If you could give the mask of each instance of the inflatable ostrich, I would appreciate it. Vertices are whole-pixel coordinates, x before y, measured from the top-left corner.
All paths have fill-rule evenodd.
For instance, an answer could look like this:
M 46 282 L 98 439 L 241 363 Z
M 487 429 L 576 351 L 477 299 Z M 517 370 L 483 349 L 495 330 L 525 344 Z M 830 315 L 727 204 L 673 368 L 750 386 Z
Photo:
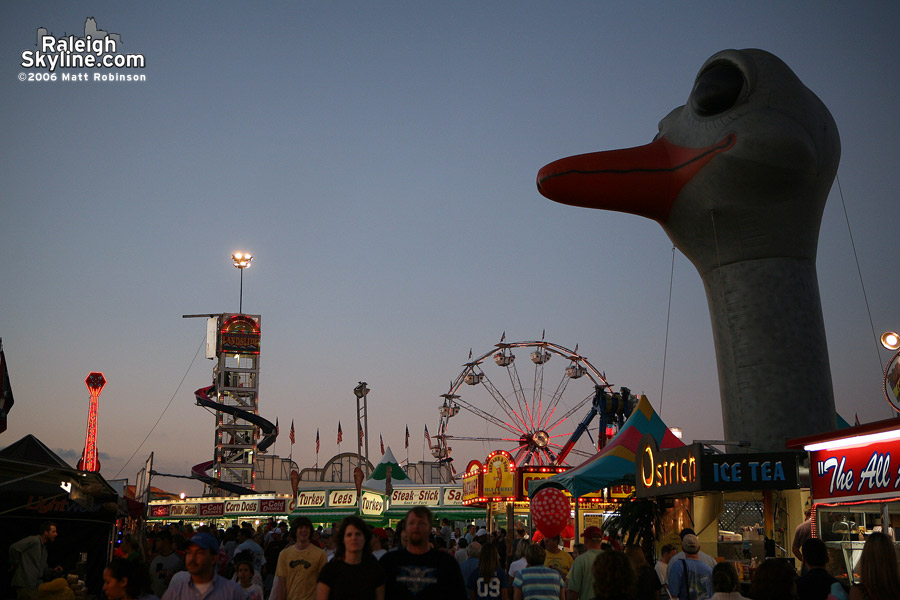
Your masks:
M 783 451 L 785 439 L 836 429 L 832 385 L 815 263 L 819 225 L 840 158 L 840 137 L 829 111 L 780 59 L 763 50 L 725 50 L 709 58 L 699 71 L 688 101 L 661 120 L 655 141 L 642 147 L 572 156 L 553 162 L 540 170 L 536 181 L 541 194 L 554 201 L 575 206 L 620 211 L 648 217 L 659 222 L 676 247 L 695 265 L 705 286 L 715 341 L 725 440 L 750 442 L 749 451 Z

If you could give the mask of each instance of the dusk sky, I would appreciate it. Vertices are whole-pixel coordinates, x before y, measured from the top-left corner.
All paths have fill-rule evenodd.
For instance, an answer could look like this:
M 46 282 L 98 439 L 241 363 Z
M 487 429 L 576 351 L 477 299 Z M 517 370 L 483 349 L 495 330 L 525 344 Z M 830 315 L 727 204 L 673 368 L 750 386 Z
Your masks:
M 410 460 L 423 458 L 423 427 L 436 434 L 440 398 L 472 352 L 483 355 L 499 341 L 547 340 L 580 352 L 614 384 L 646 395 L 668 425 L 683 427 L 686 439 L 721 439 L 723 430 L 711 326 L 703 287 L 695 268 L 676 251 L 667 350 L 665 342 L 673 246 L 658 224 L 638 216 L 563 206 L 539 195 L 534 180 L 541 166 L 568 155 L 647 144 L 664 115 L 684 102 L 705 59 L 723 48 L 760 48 L 778 55 L 829 108 L 840 131 L 843 158 L 823 216 L 817 263 L 837 411 L 847 420 L 874 421 L 895 415 L 882 394 L 882 369 L 889 356 L 875 341 L 882 331 L 900 329 L 896 267 L 897 191 L 900 187 L 900 4 L 879 2 L 467 2 L 152 2 L 3 2 L 2 7 L 0 162 L 0 331 L 15 399 L 1 447 L 32 433 L 74 466 L 84 445 L 89 396 L 83 381 L 90 371 L 102 371 L 109 381 L 100 398 L 99 445 L 104 477 L 131 479 L 152 450 L 158 471 L 188 475 L 191 466 L 212 458 L 215 418 L 194 402 L 193 390 L 211 384 L 213 362 L 203 358 L 205 322 L 181 315 L 238 311 L 240 278 L 229 257 L 241 249 L 255 255 L 243 283 L 243 311 L 263 316 L 259 414 L 282 425 L 275 453 L 288 456 L 291 419 L 298 434 L 293 456 L 303 468 L 316 462 L 314 437 L 321 430 L 320 467 L 334 452 L 338 419 L 345 429 L 343 451 L 354 450 L 355 385 L 369 384 L 370 451 L 377 463 L 379 433 L 402 461 L 404 427 L 411 431 Z M 146 82 L 20 81 L 22 51 L 35 50 L 36 30 L 81 36 L 87 17 L 122 39 L 117 52 L 144 55 L 147 67 L 117 72 L 146 74 Z M 457 469 L 495 449 L 490 444 L 453 443 Z M 459 417 L 450 430 L 460 435 L 498 435 L 485 424 Z M 548 364 L 545 387 L 555 387 L 567 363 L 557 357 Z M 159 478 L 153 484 L 174 491 L 200 491 L 199 484 Z M 497 412 L 489 397 L 464 388 L 467 398 Z M 519 353 L 520 376 L 531 384 L 527 353 Z M 582 400 L 574 388 L 563 406 Z M 584 410 L 562 428 L 572 431 Z

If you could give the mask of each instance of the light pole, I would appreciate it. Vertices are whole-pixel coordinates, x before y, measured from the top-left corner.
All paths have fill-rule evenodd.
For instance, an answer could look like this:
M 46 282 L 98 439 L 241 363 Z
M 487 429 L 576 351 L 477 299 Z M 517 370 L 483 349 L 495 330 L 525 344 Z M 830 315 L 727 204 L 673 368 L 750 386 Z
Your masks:
M 365 458 L 367 462 L 369 457 L 368 446 L 367 405 L 367 395 L 370 390 L 367 386 L 367 382 L 359 382 L 359 385 L 354 388 L 354 394 L 357 399 L 357 404 L 358 426 L 359 430 L 363 432 L 364 436 L 358 435 L 358 454 L 361 462 L 362 457 L 363 436 L 365 441 Z
M 885 366 L 883 382 L 885 397 L 891 404 L 895 411 L 900 412 L 900 334 L 892 331 L 887 331 L 881 335 L 880 340 L 883 347 L 895 353 Z
M 249 267 L 252 259 L 253 258 L 251 254 L 246 252 L 236 252 L 232 257 L 234 267 L 238 268 L 241 274 L 240 281 L 240 294 L 239 313 L 242 313 L 242 288 L 243 270 Z

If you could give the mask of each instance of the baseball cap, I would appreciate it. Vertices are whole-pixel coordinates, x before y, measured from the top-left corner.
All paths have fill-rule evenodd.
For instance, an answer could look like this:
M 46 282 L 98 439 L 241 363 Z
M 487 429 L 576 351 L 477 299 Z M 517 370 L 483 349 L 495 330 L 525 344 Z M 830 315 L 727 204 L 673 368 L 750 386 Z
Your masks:
M 488 533 L 486 529 L 482 528 L 475 533 L 476 537 L 479 537 L 483 535 L 487 535 Z
M 282 535 L 283 533 L 282 529 L 279 527 L 275 527 L 272 531 L 273 535 L 274 534 Z
M 686 534 L 682 540 L 682 546 L 683 550 L 687 553 L 694 553 L 698 552 L 700 548 L 700 544 L 698 539 L 696 535 L 692 534 Z
M 196 533 L 190 540 L 189 544 L 197 545 L 198 547 L 209 550 L 214 553 L 217 553 L 219 548 L 219 544 L 217 539 L 211 535 L 206 533 Z
M 602 539 L 603 535 L 602 531 L 599 527 L 595 526 L 589 526 L 583 531 L 582 537 L 586 539 Z
M 379 527 L 373 529 L 373 534 L 377 536 L 382 540 L 386 540 L 388 536 L 384 528 Z

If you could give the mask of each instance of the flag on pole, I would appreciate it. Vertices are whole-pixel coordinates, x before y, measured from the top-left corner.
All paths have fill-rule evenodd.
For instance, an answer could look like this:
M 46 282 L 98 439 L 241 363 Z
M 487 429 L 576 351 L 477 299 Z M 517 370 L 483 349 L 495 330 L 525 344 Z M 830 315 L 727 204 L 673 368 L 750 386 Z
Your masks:
M 276 418 L 275 431 L 276 438 L 279 435 L 280 431 L 278 420 L 277 416 Z
M 295 442 L 295 433 L 294 422 L 292 418 L 292 421 L 289 435 L 290 443 L 293 445 Z
M 379 434 L 380 446 L 381 452 L 383 456 L 385 454 L 385 450 L 383 440 L 382 434 Z
M 362 427 L 360 423 L 358 423 L 358 433 L 359 443 L 362 444 L 364 440 L 364 432 Z
M 320 448 L 320 443 L 319 430 L 317 427 L 316 442 L 316 453 L 318 456 Z
M 337 434 L 337 444 L 341 444 L 343 435 L 342 433 L 342 429 L 340 421 L 339 422 Z
M 855 415 L 855 424 L 853 424 L 857 426 L 860 425 L 859 417 L 857 412 Z
M 425 426 L 424 433 L 424 437 L 425 441 L 429 448 L 431 448 L 432 444 L 431 443 L 431 438 L 428 431 L 427 427 L 427 423 Z
M 9 412 L 13 405 L 14 401 L 4 353 L 2 346 L 2 340 L 0 340 L 0 433 L 6 431 L 7 427 L 7 419 Z
M 407 448 L 408 450 L 409 444 L 409 440 L 410 436 L 408 428 L 408 424 L 406 427 L 405 434 L 405 448 Z

